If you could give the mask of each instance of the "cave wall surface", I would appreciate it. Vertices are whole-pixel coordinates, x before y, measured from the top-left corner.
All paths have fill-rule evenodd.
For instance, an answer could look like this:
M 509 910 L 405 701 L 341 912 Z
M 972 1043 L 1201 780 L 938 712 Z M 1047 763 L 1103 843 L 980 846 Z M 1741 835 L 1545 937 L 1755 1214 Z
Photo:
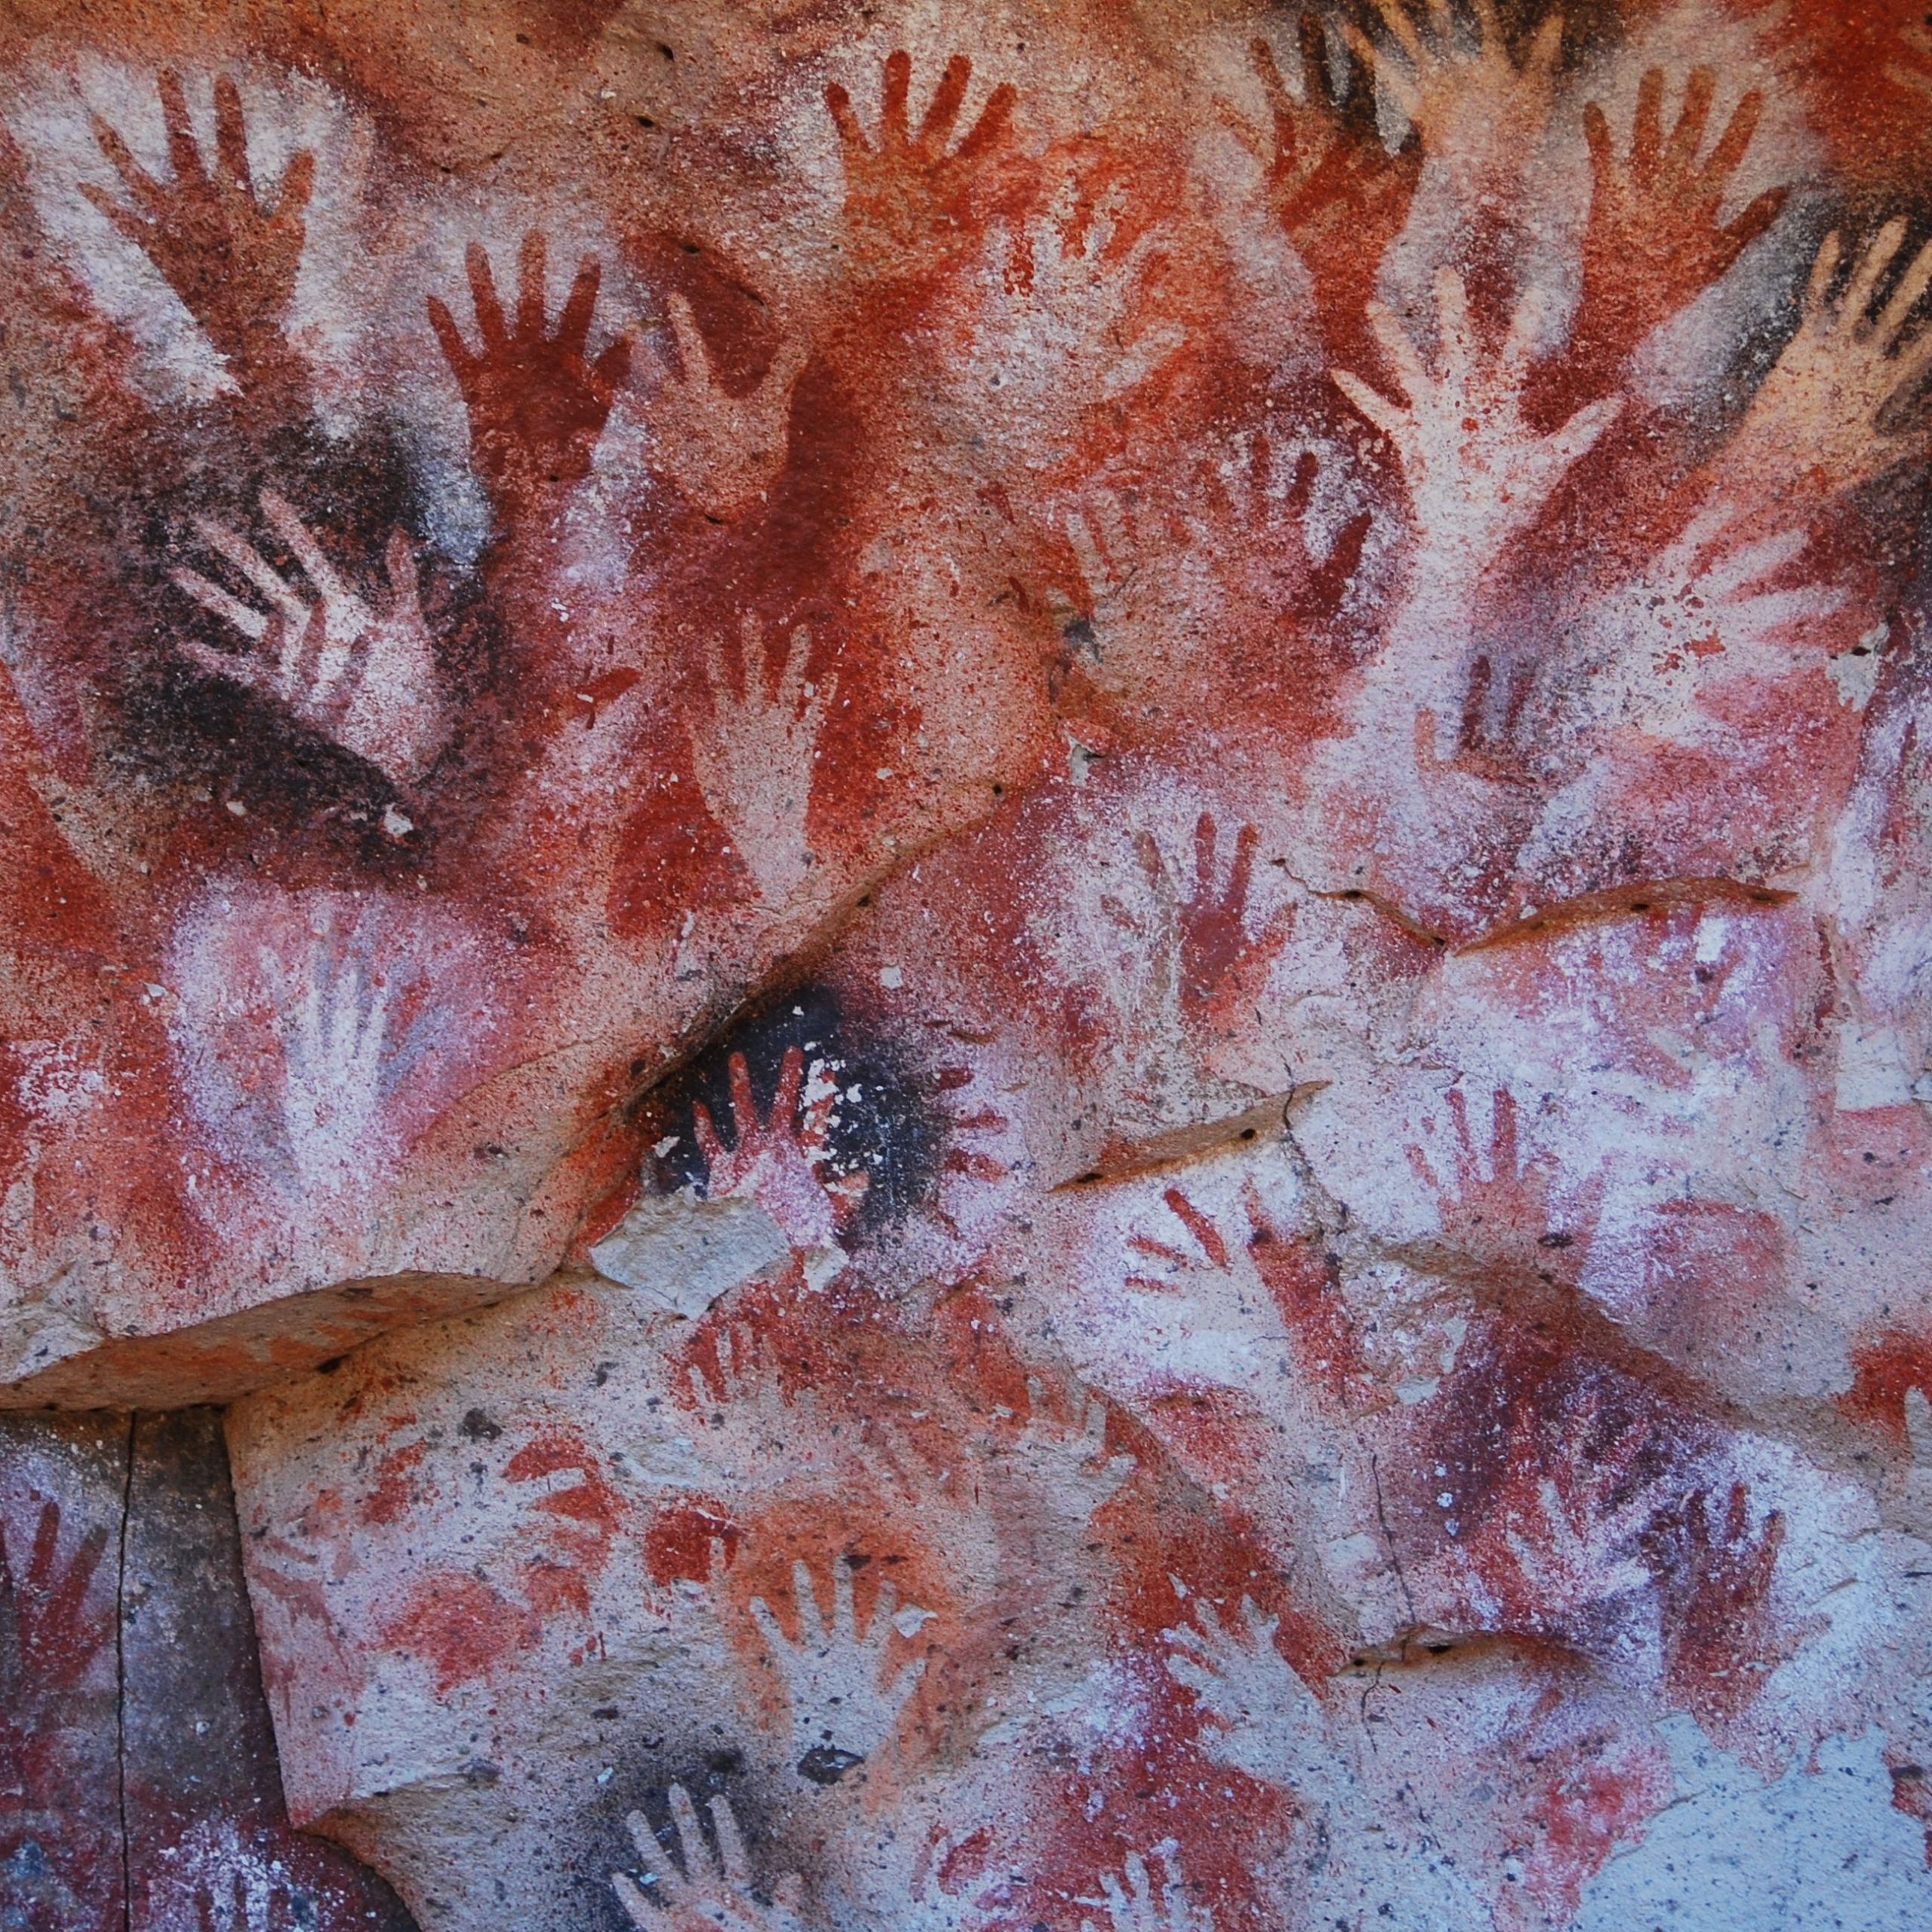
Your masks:
M 0 1932 L 1901 1932 L 1932 1924 L 1932 669 L 1924 552 L 1932 448 L 1932 22 L 1921 0 L 3 0 L 0 85 Z

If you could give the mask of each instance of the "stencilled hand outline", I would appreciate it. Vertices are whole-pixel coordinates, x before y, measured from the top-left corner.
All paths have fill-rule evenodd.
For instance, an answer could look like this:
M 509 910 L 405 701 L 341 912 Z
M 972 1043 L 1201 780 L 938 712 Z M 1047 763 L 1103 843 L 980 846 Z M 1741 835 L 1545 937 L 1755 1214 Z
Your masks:
M 772 1885 L 769 1904 L 758 1897 L 746 1848 L 728 1800 L 720 1794 L 708 1801 L 717 1848 L 709 1843 L 688 1792 L 681 1784 L 670 1786 L 669 1801 L 677 1844 L 675 1859 L 669 1857 L 641 1812 L 632 1811 L 626 1821 L 651 1894 L 627 1873 L 613 1872 L 610 1881 L 631 1924 L 641 1932 L 803 1932 L 798 1912 L 803 1895 L 803 1880 L 798 1874 L 786 1874 Z
M 1333 1795 L 1319 1769 L 1326 1721 L 1319 1701 L 1281 1654 L 1275 1640 L 1281 1619 L 1263 1613 L 1245 1594 L 1239 1604 L 1240 1628 L 1224 1623 L 1211 1602 L 1198 1596 L 1194 1601 L 1195 1620 L 1162 1632 L 1170 1648 L 1164 1663 L 1168 1675 L 1192 1694 L 1200 1719 L 1201 1746 L 1216 1761 L 1316 1801 Z
M 1084 1905 L 1103 1906 L 1108 1915 L 1108 1932 L 1214 1932 L 1212 1910 L 1195 1906 L 1189 1899 L 1172 1840 L 1152 1848 L 1146 1857 L 1130 1851 L 1124 1862 L 1126 1887 L 1111 1870 L 1100 1875 L 1103 1899 L 1079 1901 Z M 1160 1864 L 1163 1875 L 1158 1891 L 1149 1866 L 1148 1857 Z M 1083 1921 L 1081 1932 L 1097 1932 L 1092 1921 Z

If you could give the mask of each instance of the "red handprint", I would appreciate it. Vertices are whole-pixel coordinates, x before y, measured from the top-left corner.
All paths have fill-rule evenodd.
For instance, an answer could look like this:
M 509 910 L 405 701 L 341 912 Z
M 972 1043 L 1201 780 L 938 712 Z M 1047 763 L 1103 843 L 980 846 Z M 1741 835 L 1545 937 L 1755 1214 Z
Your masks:
M 303 215 L 314 183 L 315 157 L 305 149 L 290 158 L 272 209 L 261 198 L 250 174 L 242 100 L 234 80 L 223 75 L 214 84 L 216 158 L 211 173 L 194 136 L 180 75 L 169 69 L 158 82 L 174 180 L 164 183 L 141 167 L 118 131 L 97 115 L 93 121 L 94 137 L 134 204 L 131 208 L 94 184 L 82 183 L 81 192 L 115 228 L 146 254 L 222 355 L 235 365 L 245 383 L 281 355 L 280 331 L 299 273 L 305 236 Z
M 1238 967 L 1279 949 L 1284 934 L 1251 938 L 1246 922 L 1257 833 L 1251 824 L 1240 828 L 1225 887 L 1218 887 L 1218 829 L 1212 814 L 1201 813 L 1195 829 L 1195 881 L 1192 893 L 1180 906 L 1181 993 L 1184 1010 L 1198 1014 L 1210 1005 Z
M 23 1576 L 16 1577 L 6 1543 L 4 1524 L 0 1522 L 0 1709 L 11 1714 L 74 1686 L 106 1639 L 110 1626 L 105 1619 L 89 1620 L 84 1614 L 88 1594 L 109 1539 L 106 1527 L 97 1525 L 86 1531 L 64 1567 L 59 1561 L 61 1511 L 57 1503 L 42 1504 Z
M 594 257 L 582 263 L 552 336 L 545 331 L 546 238 L 534 231 L 525 236 L 520 254 L 518 298 L 514 326 L 507 325 L 485 249 L 471 244 L 465 260 L 483 348 L 472 354 L 445 303 L 432 296 L 426 304 L 429 320 L 461 390 L 469 415 L 472 459 L 501 523 L 511 527 L 538 505 L 552 501 L 586 476 L 617 390 L 628 374 L 631 342 L 620 335 L 592 363 L 585 356 L 601 272 Z
M 868 141 L 845 88 L 834 83 L 824 96 L 837 130 L 847 180 L 844 212 L 851 265 L 860 275 L 904 277 L 946 264 L 971 237 L 970 199 L 990 156 L 1005 143 L 1017 92 L 1010 84 L 995 88 L 976 123 L 955 148 L 948 149 L 971 80 L 971 62 L 963 55 L 949 60 L 916 134 L 908 117 L 911 57 L 900 50 L 885 60 L 881 115 L 876 141 Z

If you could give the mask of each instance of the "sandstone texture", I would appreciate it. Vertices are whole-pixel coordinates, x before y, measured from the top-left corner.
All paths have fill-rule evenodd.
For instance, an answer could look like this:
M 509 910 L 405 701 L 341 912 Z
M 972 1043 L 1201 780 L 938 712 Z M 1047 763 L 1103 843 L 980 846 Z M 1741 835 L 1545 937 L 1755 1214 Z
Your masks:
M 5 0 L 0 49 L 0 1932 L 1895 1932 L 1932 1924 L 1932 18 L 1901 0 Z

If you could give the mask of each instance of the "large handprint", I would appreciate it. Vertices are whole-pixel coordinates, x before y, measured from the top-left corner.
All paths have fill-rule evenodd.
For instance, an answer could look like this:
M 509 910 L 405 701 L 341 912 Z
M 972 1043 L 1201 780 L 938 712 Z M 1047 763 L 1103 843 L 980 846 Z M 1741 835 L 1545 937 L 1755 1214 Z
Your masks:
M 1334 1795 L 1327 1771 L 1324 1713 L 1307 1685 L 1283 1657 L 1275 1641 L 1280 1617 L 1265 1615 L 1250 1596 L 1240 1603 L 1241 1629 L 1227 1627 L 1205 1598 L 1195 1601 L 1195 1624 L 1184 1624 L 1162 1633 L 1171 1648 L 1165 1663 L 1169 1675 L 1192 1694 L 1202 1724 L 1201 1746 L 1214 1759 L 1259 1780 L 1293 1789 L 1303 1799 L 1316 1801 Z
M 709 732 L 692 728 L 690 743 L 695 774 L 707 805 L 731 840 L 768 906 L 782 909 L 801 886 L 813 863 L 807 844 L 809 810 L 821 725 L 838 689 L 835 672 L 815 682 L 808 676 L 811 635 L 804 627 L 795 629 L 782 660 L 765 642 L 756 618 L 747 615 L 742 623 L 739 677 L 731 678 L 720 641 L 712 638 L 705 660 L 712 712 Z
M 720 382 L 691 304 L 681 294 L 671 294 L 666 304 L 678 365 L 675 374 L 667 374 L 657 393 L 654 437 L 657 461 L 675 487 L 704 513 L 721 519 L 734 516 L 761 495 L 782 467 L 786 457 L 792 389 L 810 352 L 810 339 L 803 332 L 784 333 L 764 374 L 749 392 L 734 396 Z
M 620 335 L 592 362 L 586 353 L 601 278 L 601 266 L 592 258 L 583 262 L 552 335 L 546 329 L 546 238 L 535 231 L 526 235 L 520 254 L 518 297 L 514 326 L 506 323 L 486 251 L 476 243 L 466 250 L 466 263 L 482 348 L 472 353 L 445 303 L 433 296 L 426 303 L 429 318 L 463 397 L 469 416 L 472 457 L 500 520 L 509 526 L 540 505 L 550 504 L 589 474 L 595 448 L 629 365 L 630 338 Z
M 1351 26 L 1346 30 L 1352 50 L 1392 94 L 1420 134 L 1427 151 L 1469 185 L 1484 183 L 1515 168 L 1534 150 L 1546 128 L 1554 98 L 1554 75 L 1563 35 L 1563 15 L 1554 11 L 1543 19 L 1520 63 L 1512 57 L 1492 0 L 1471 0 L 1478 32 L 1472 46 L 1457 30 L 1449 0 L 1426 0 L 1428 29 L 1420 29 L 1408 10 L 1411 0 L 1374 0 L 1401 54 Z
M 861 1629 L 856 1615 L 854 1566 L 842 1554 L 832 1565 L 835 1608 L 829 1628 L 823 1617 L 810 1568 L 801 1560 L 792 1565 L 793 1595 L 799 1635 L 792 1640 L 763 1598 L 751 1598 L 749 1610 L 768 1646 L 786 1698 L 798 1770 L 814 1782 L 829 1783 L 881 1748 L 891 1737 L 925 1669 L 925 1659 L 915 1657 L 888 1670 L 888 1651 L 898 1629 L 897 1589 L 889 1579 L 881 1581 L 868 1623 Z M 898 1614 L 917 1626 L 925 1614 L 911 1609 Z
M 768 1903 L 755 1887 L 749 1859 L 728 1800 L 719 1795 L 709 1801 L 716 1847 L 709 1845 L 688 1793 L 681 1785 L 672 1785 L 669 1796 L 678 1859 L 670 1862 L 641 1812 L 630 1812 L 626 1823 L 640 1860 L 648 1894 L 628 1873 L 613 1873 L 610 1881 L 629 1919 L 640 1932 L 798 1932 L 802 1880 L 795 1874 L 785 1875 L 772 1886 Z
M 202 540 L 269 601 L 267 612 L 244 601 L 197 571 L 178 566 L 171 574 L 177 586 L 263 651 L 232 654 L 189 638 L 183 650 L 205 671 L 261 691 L 303 723 L 405 786 L 422 777 L 446 743 L 451 722 L 439 690 L 435 655 L 420 603 L 416 560 L 406 535 L 393 533 L 386 551 L 387 588 L 374 603 L 366 600 L 331 564 L 290 503 L 266 488 L 259 499 L 266 522 L 297 559 L 315 592 L 311 604 L 238 532 L 208 517 L 195 516 L 192 525 Z
M 994 88 L 975 125 L 955 148 L 949 149 L 971 79 L 971 63 L 962 55 L 949 60 L 922 123 L 915 134 L 909 118 L 911 57 L 901 50 L 889 55 L 884 65 L 881 116 L 875 140 L 868 140 L 845 88 L 835 83 L 826 88 L 825 99 L 837 130 L 846 177 L 844 213 L 851 266 L 862 277 L 906 278 L 949 264 L 971 239 L 968 202 L 990 158 L 1005 143 L 1017 93 L 1009 84 Z
M 1698 160 L 1716 88 L 1714 70 L 1701 66 L 1690 74 L 1678 123 L 1666 140 L 1663 121 L 1664 76 L 1661 69 L 1649 69 L 1641 82 L 1628 159 L 1620 158 L 1604 112 L 1593 101 L 1583 111 L 1594 184 L 1583 250 L 1583 280 L 1579 323 L 1566 357 L 1552 361 L 1552 385 L 1569 397 L 1595 395 L 1613 383 L 1629 354 L 1647 334 L 1726 275 L 1746 248 L 1774 222 L 1789 195 L 1783 187 L 1761 194 L 1727 224 L 1720 220 L 1723 202 L 1758 125 L 1763 96 L 1755 90 L 1743 96 L 1706 160 Z
M 1550 435 L 1540 434 L 1524 418 L 1521 390 L 1543 321 L 1543 303 L 1534 291 L 1520 303 L 1503 342 L 1491 352 L 1480 342 L 1460 274 L 1445 266 L 1435 278 L 1438 332 L 1433 373 L 1393 313 L 1379 302 L 1370 304 L 1371 323 L 1395 374 L 1405 401 L 1395 403 L 1351 372 L 1334 371 L 1333 380 L 1359 411 L 1391 440 L 1405 475 L 1421 550 L 1418 577 L 1439 586 L 1444 579 L 1469 589 L 1512 540 L 1533 525 L 1570 468 L 1592 448 L 1623 406 L 1621 395 L 1591 403 Z
M 1342 80 L 1329 59 L 1327 34 L 1319 15 L 1304 11 L 1298 21 L 1303 95 L 1300 102 L 1287 91 L 1271 45 L 1257 37 L 1250 54 L 1270 110 L 1271 137 L 1266 143 L 1238 121 L 1235 130 L 1266 170 L 1269 202 L 1313 281 L 1317 309 L 1335 343 L 1352 340 L 1387 248 L 1407 219 L 1423 161 L 1418 145 L 1410 142 L 1392 155 L 1379 138 L 1365 66 Z
M 1929 439 L 1922 411 L 1910 409 L 1932 365 L 1932 328 L 1912 327 L 1913 312 L 1932 282 L 1932 243 L 1924 247 L 1905 265 L 1883 309 L 1872 313 L 1878 288 L 1905 242 L 1906 222 L 1900 217 L 1887 223 L 1854 264 L 1844 291 L 1834 300 L 1832 291 L 1841 265 L 1842 243 L 1836 232 L 1827 236 L 1817 258 L 1805 296 L 1799 328 L 1755 395 L 1724 457 L 1727 468 L 1759 479 L 1764 493 L 1781 494 L 1797 476 L 1814 474 L 1828 491 L 1850 491 L 1925 451 Z
M 267 206 L 251 177 L 242 101 L 235 82 L 224 75 L 214 83 L 216 158 L 211 172 L 195 137 L 180 75 L 164 70 L 158 84 L 174 180 L 162 183 L 140 166 L 118 131 L 96 115 L 94 136 L 135 205 L 131 208 L 92 183 L 82 184 L 82 192 L 114 227 L 147 255 L 220 352 L 247 378 L 280 353 L 279 336 L 299 274 L 305 234 L 303 214 L 314 183 L 314 155 L 303 149 L 290 158 L 273 208 Z

